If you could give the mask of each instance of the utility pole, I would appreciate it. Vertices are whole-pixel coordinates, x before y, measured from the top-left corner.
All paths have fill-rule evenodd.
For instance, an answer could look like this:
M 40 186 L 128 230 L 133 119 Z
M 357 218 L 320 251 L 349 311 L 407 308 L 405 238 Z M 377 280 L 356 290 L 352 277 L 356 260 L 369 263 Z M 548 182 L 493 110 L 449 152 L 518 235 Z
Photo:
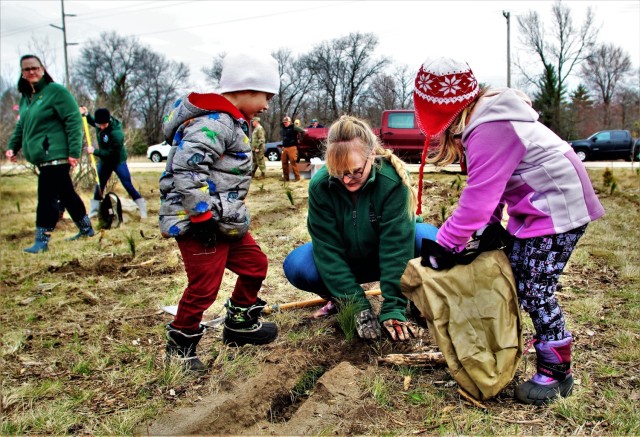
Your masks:
M 67 47 L 70 45 L 77 45 L 77 43 L 68 43 L 66 33 L 66 22 L 65 17 L 75 17 L 75 14 L 66 14 L 64 10 L 64 0 L 61 0 L 62 18 L 62 27 L 55 25 L 51 24 L 49 25 L 63 31 L 64 52 L 65 74 L 65 84 L 68 89 L 70 83 L 68 62 Z
M 507 87 L 511 87 L 511 83 L 510 60 L 510 12 L 506 11 L 501 12 L 507 21 Z

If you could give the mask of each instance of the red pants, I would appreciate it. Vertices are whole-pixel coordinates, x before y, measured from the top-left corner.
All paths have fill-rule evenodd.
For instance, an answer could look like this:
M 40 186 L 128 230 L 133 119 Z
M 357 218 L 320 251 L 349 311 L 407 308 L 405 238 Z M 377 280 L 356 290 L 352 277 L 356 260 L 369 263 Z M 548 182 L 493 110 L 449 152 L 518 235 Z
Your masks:
M 214 248 L 206 248 L 198 241 L 190 237 L 176 239 L 181 252 L 188 280 L 188 284 L 178 305 L 177 313 L 171 325 L 178 330 L 194 331 L 198 329 L 204 312 L 216 300 L 223 276 L 226 267 L 238 276 L 231 298 L 234 305 L 245 307 L 255 303 L 262 283 L 266 276 L 268 267 L 268 261 L 265 255 L 248 232 L 241 240 L 232 242 L 219 240 Z

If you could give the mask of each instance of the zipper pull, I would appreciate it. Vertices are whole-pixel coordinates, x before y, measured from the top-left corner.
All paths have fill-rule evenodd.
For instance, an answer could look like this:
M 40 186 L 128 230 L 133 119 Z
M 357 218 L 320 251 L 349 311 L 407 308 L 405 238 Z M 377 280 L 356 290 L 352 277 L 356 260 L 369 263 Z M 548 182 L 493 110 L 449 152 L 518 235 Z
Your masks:
M 357 211 L 355 210 L 353 210 L 352 214 L 353 224 L 355 228 L 357 221 Z

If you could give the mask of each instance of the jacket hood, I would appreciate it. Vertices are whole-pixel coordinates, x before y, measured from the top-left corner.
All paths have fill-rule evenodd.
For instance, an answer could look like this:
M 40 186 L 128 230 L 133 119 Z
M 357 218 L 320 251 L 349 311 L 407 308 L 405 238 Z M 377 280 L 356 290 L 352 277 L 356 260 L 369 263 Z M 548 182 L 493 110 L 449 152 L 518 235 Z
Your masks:
M 225 112 L 241 122 L 246 122 L 244 115 L 228 100 L 224 96 L 217 94 L 208 94 L 190 93 L 176 101 L 173 108 L 164 120 L 163 127 L 163 133 L 166 140 L 171 144 L 174 134 L 181 125 L 191 119 L 204 115 L 216 112 Z
M 480 98 L 470 118 L 470 122 L 465 128 L 462 139 L 464 142 L 468 136 L 478 125 L 489 122 L 500 121 L 513 121 L 534 122 L 538 120 L 539 115 L 532 107 L 532 102 L 528 96 L 519 90 L 508 88 L 503 88 L 499 89 L 490 89 Z

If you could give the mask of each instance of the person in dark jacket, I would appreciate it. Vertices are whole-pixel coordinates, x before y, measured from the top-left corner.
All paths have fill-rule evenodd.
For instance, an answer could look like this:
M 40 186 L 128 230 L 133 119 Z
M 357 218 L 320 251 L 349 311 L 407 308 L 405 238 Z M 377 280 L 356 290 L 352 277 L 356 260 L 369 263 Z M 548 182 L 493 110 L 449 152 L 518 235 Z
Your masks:
M 53 81 L 38 57 L 34 55 L 24 55 L 21 59 L 21 76 L 18 82 L 18 89 L 22 96 L 19 105 L 20 116 L 9 142 L 5 156 L 14 163 L 17 159 L 16 154 L 21 150 L 26 160 L 38 168 L 38 202 L 36 212 L 35 244 L 23 251 L 30 253 L 47 252 L 51 234 L 60 218 L 60 205 L 63 205 L 79 229 L 79 233 L 68 240 L 93 236 L 94 232 L 83 202 L 75 190 L 70 174 L 70 169 L 78 164 L 82 148 L 82 122 L 75 99 L 67 89 Z
M 423 223 L 415 214 L 417 205 L 416 194 L 403 161 L 390 150 L 382 147 L 379 139 L 364 121 L 350 116 L 343 116 L 329 128 L 325 157 L 326 164 L 314 175 L 309 185 L 309 208 L 307 226 L 312 241 L 293 250 L 284 261 L 283 269 L 286 277 L 297 288 L 317 294 L 330 301 L 315 315 L 319 317 L 335 311 L 334 302 L 355 302 L 358 310 L 355 321 L 358 335 L 365 339 L 375 339 L 381 335 L 381 324 L 393 341 L 405 341 L 418 332 L 417 325 L 407 322 L 406 316 L 407 301 L 400 289 L 400 279 L 409 260 L 420 253 L 423 238 L 434 240 L 438 230 L 435 226 Z M 378 318 L 374 315 L 361 284 L 379 281 L 384 300 Z
M 281 157 L 284 181 L 289 181 L 290 177 L 289 167 L 290 165 L 296 181 L 300 181 L 301 178 L 297 164 L 298 156 L 297 144 L 298 146 L 299 133 L 305 133 L 304 129 L 298 126 L 293 125 L 290 117 L 286 116 L 283 120 L 281 132 L 283 150 L 282 151 Z
M 87 122 L 96 129 L 98 148 L 89 147 L 88 152 L 100 158 L 98 166 L 98 173 L 100 184 L 100 190 L 96 187 L 93 198 L 90 202 L 89 218 L 96 216 L 104 190 L 113 172 L 117 175 L 124 188 L 137 205 L 140 211 L 141 219 L 147 219 L 147 212 L 145 199 L 140 194 L 133 185 L 127 163 L 127 154 L 121 122 L 110 114 L 109 110 L 105 108 L 97 108 L 93 118 L 88 112 L 86 107 L 82 106 L 80 110 L 81 114 L 87 118 Z
M 316 118 L 312 119 L 308 127 L 309 128 L 324 128 L 324 125 L 320 124 Z

